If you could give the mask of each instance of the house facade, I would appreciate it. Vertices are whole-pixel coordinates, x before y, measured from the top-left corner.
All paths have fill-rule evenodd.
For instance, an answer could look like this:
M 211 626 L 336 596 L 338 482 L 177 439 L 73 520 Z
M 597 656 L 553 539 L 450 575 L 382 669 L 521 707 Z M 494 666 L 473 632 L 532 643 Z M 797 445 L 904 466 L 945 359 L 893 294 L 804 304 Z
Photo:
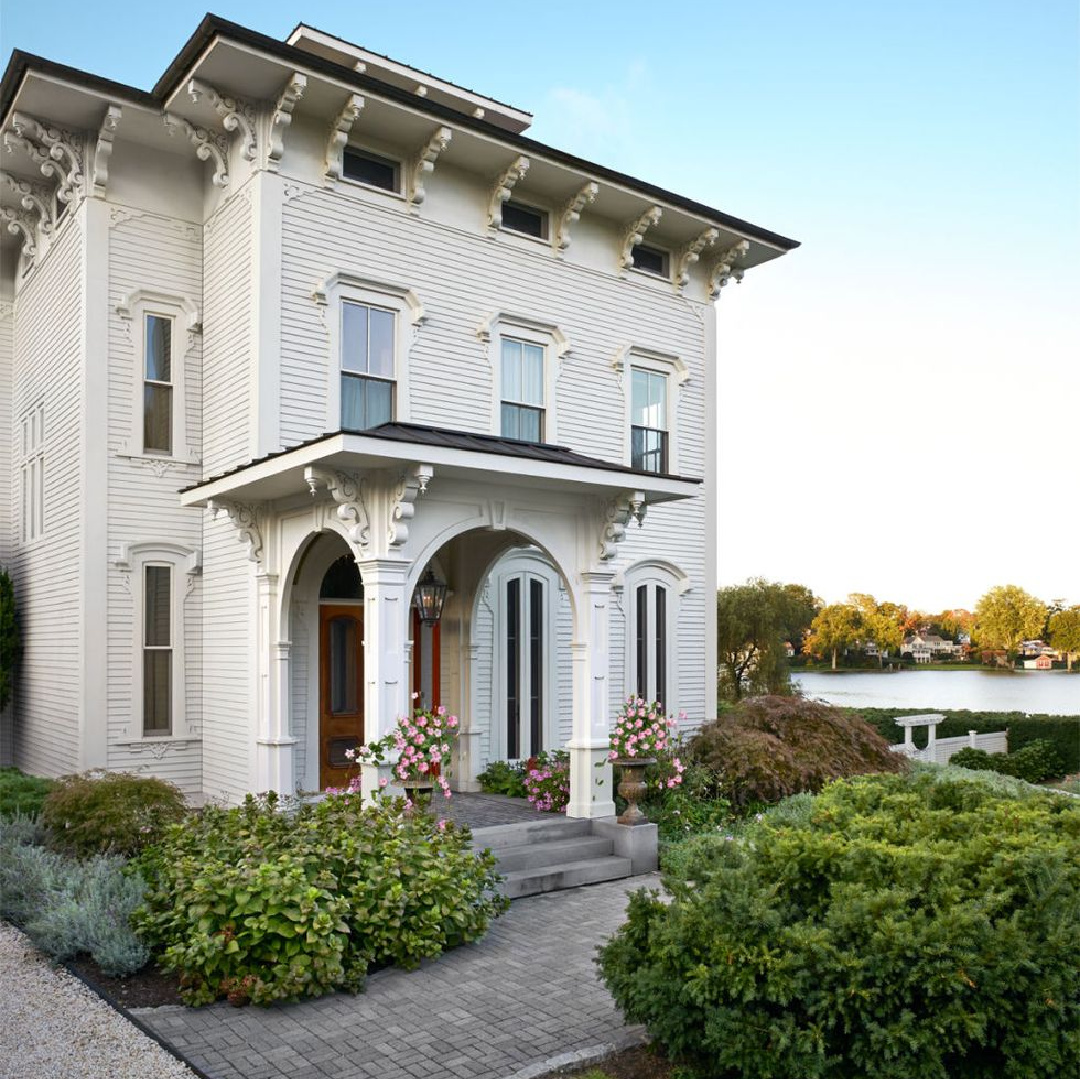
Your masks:
M 486 762 L 569 748 L 573 816 L 611 815 L 612 780 L 603 760 L 610 720 L 624 695 L 635 692 L 699 722 L 714 711 L 716 297 L 728 282 L 795 247 L 795 242 L 690 200 L 528 139 L 529 114 L 302 25 L 284 43 L 208 15 L 150 93 L 15 52 L 0 90 L 2 257 L 0 310 L 0 560 L 14 578 L 26 648 L 0 751 L 22 769 L 47 776 L 100 767 L 162 775 L 192 797 L 236 800 L 249 790 L 312 791 L 341 782 L 348 748 L 386 733 L 416 694 L 461 716 L 454 785 L 471 790 Z

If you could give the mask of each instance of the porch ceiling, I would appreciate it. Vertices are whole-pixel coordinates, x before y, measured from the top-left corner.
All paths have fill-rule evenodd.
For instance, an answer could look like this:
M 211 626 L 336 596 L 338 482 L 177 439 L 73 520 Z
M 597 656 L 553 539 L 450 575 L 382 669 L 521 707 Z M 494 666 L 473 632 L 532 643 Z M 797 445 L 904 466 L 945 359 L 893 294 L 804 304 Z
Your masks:
M 434 467 L 438 476 L 472 480 L 488 484 L 502 480 L 521 487 L 573 490 L 576 494 L 608 494 L 629 489 L 643 492 L 649 504 L 693 497 L 700 492 L 702 480 L 644 472 L 576 453 L 566 447 L 519 442 L 514 440 L 411 424 L 393 423 L 363 433 L 337 432 L 255 461 L 180 491 L 183 506 L 204 506 L 212 499 L 240 499 L 246 501 L 267 501 L 291 496 L 305 490 L 304 470 L 309 464 L 358 472 L 411 464 L 425 464 Z

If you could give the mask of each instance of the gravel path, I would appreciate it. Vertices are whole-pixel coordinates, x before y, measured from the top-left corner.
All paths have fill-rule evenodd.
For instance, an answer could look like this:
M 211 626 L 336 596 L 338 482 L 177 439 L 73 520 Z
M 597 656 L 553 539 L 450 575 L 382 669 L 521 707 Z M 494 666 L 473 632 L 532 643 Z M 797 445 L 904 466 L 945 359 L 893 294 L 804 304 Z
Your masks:
M 0 1079 L 192 1079 L 195 1074 L 65 971 L 56 969 L 36 952 L 18 930 L 0 922 Z

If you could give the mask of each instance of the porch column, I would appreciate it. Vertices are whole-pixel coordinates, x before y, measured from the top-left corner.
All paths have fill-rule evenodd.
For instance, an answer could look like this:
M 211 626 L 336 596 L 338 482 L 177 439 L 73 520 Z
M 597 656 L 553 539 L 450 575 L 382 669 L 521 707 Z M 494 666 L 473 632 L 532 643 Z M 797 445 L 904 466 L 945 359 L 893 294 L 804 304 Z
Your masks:
M 256 640 L 257 689 L 256 788 L 259 792 L 272 790 L 282 795 L 291 796 L 296 792 L 296 778 L 294 774 L 294 748 L 297 740 L 291 736 L 289 713 L 289 664 L 290 642 L 278 638 L 279 595 L 278 578 L 275 574 L 260 574 L 256 576 L 258 621 Z
M 409 713 L 411 706 L 408 677 L 409 605 L 410 597 L 406 588 L 406 579 L 411 563 L 405 559 L 382 557 L 357 559 L 364 590 L 364 719 L 365 741 L 380 739 L 394 729 L 398 717 Z M 376 791 L 379 778 L 390 778 L 389 768 L 369 766 L 363 769 L 362 782 L 365 793 Z
M 570 743 L 570 800 L 566 811 L 569 817 L 609 817 L 615 815 L 612 769 L 607 760 L 609 740 L 609 676 L 610 602 L 613 571 L 582 572 L 575 622 L 575 639 L 572 645 L 574 704 L 572 735 Z

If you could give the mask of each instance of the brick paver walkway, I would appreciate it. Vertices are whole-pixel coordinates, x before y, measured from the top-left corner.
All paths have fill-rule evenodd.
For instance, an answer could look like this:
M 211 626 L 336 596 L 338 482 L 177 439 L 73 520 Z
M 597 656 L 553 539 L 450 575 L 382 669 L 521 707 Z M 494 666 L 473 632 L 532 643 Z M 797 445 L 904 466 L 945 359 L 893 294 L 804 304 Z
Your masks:
M 436 793 L 433 803 L 439 817 L 451 819 L 460 824 L 466 824 L 475 829 L 484 827 L 549 819 L 557 819 L 557 815 L 538 812 L 531 803 L 523 799 L 511 798 L 503 795 L 479 793 L 456 793 L 448 800 Z
M 605 1045 L 620 1047 L 638 1041 L 641 1034 L 624 1026 L 609 995 L 596 978 L 593 950 L 623 921 L 627 892 L 641 886 L 657 886 L 656 876 L 646 876 L 518 900 L 479 943 L 457 949 L 415 971 L 384 970 L 370 977 L 366 993 L 355 997 L 340 994 L 282 1007 L 237 1009 L 223 1003 L 200 1009 L 173 1007 L 140 1010 L 135 1013 L 164 1040 L 214 1079 L 503 1079 L 539 1074 L 543 1064 L 561 1055 Z

